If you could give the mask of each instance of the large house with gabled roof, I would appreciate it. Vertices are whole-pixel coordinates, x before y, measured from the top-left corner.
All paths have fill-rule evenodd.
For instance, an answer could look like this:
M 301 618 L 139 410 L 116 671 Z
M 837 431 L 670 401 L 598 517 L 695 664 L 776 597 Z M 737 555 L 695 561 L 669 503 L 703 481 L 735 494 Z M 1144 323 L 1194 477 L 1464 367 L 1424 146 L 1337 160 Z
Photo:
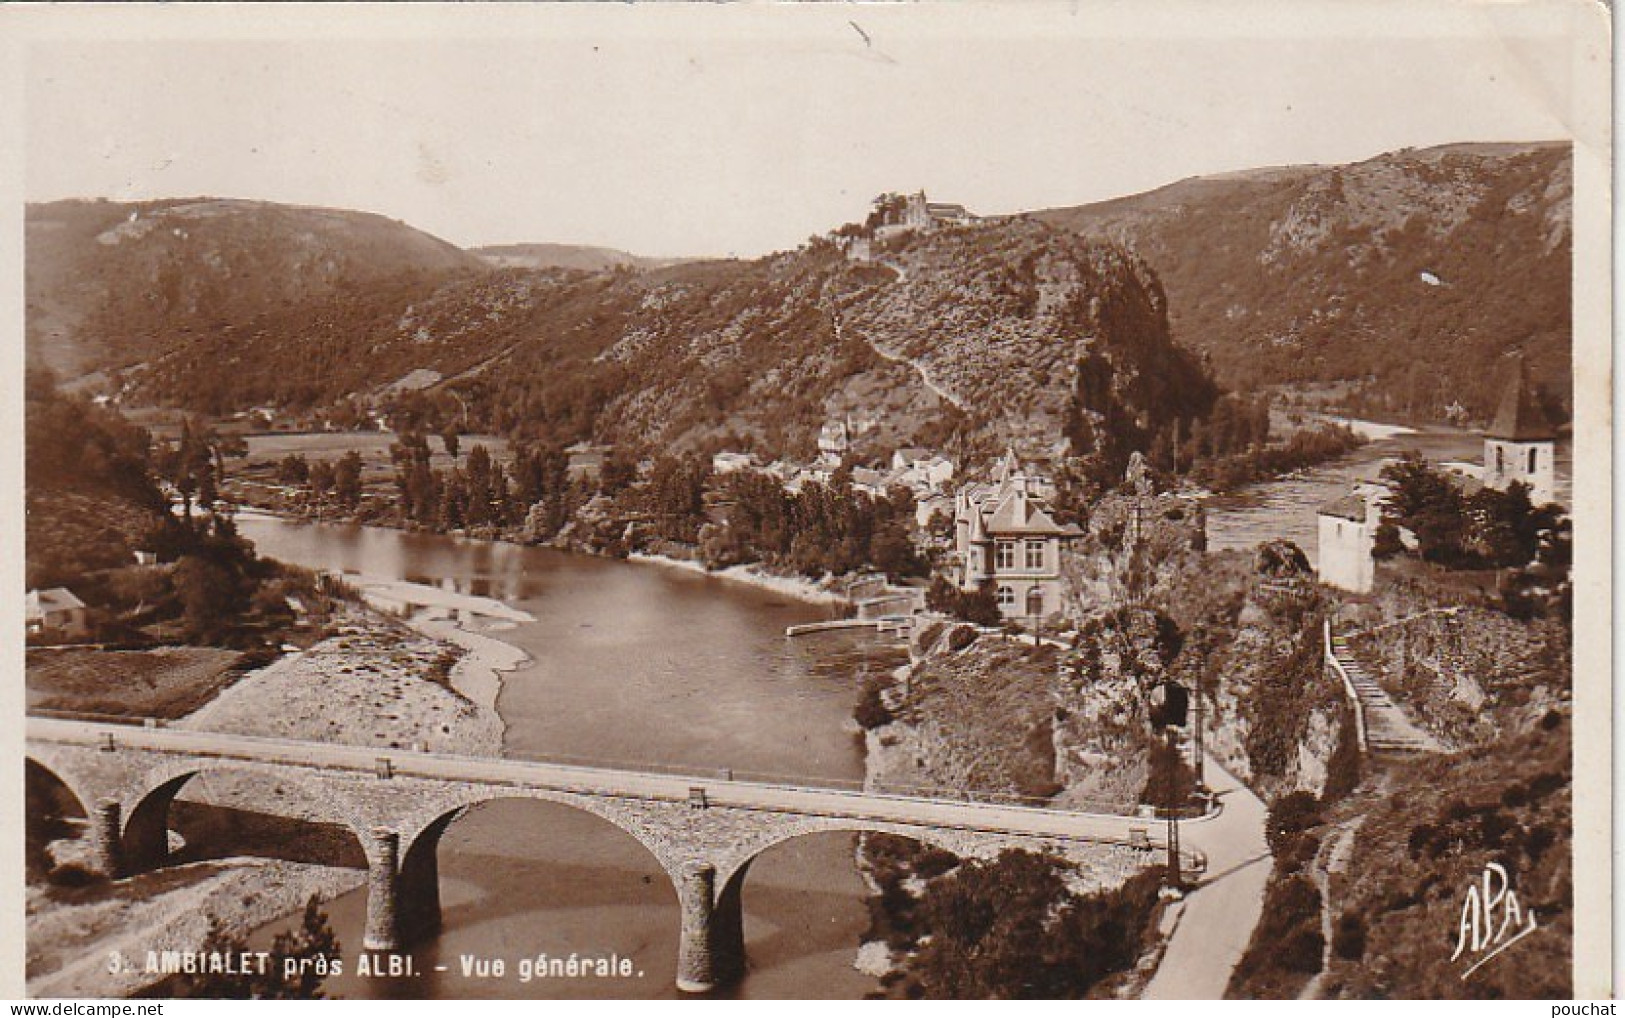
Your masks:
M 955 548 L 959 565 L 959 587 L 971 591 L 991 583 L 1003 617 L 1033 625 L 1062 608 L 1061 583 L 1061 549 L 1065 542 L 1084 535 L 1078 526 L 1057 524 L 1047 503 L 1049 485 L 1040 478 L 1029 475 L 1011 452 L 999 464 L 991 483 L 975 483 L 960 490 L 955 501 Z

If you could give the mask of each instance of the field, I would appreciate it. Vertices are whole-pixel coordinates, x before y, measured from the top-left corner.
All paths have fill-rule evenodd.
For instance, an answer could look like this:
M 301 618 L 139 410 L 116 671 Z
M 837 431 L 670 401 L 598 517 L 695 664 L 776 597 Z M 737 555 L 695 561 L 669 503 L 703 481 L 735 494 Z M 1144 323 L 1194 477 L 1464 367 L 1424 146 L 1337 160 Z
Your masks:
M 303 455 L 311 463 L 320 461 L 335 462 L 351 450 L 359 453 L 363 461 L 362 481 L 370 486 L 392 481 L 395 471 L 388 450 L 399 439 L 395 433 L 374 431 L 350 431 L 345 432 L 274 433 L 245 436 L 249 455 L 229 467 L 233 472 L 246 477 L 265 480 L 274 475 L 277 462 L 289 454 Z M 476 445 L 484 446 L 496 462 L 506 465 L 511 461 L 507 441 L 494 435 L 460 435 L 458 465 L 464 464 L 469 451 Z M 454 464 L 439 436 L 429 436 L 427 440 L 431 451 L 431 468 L 448 471 Z
M 58 651 L 32 651 L 28 656 L 26 672 L 27 708 L 83 713 L 178 719 L 211 699 L 235 679 L 233 669 L 241 655 L 235 651 L 203 647 L 166 647 L 147 651 L 115 651 L 81 648 Z
M 253 463 L 259 461 L 274 462 L 289 454 L 301 454 L 309 460 L 336 460 L 351 450 L 359 452 L 365 460 L 389 462 L 389 447 L 398 440 L 398 436 L 389 432 L 367 431 L 345 432 L 275 433 L 245 436 L 248 450 L 247 462 Z M 484 445 L 496 460 L 506 462 L 509 456 L 506 440 L 488 435 L 464 435 L 459 438 L 461 456 L 475 445 Z M 432 466 L 443 469 L 451 464 L 439 437 L 431 435 L 428 440 L 433 453 Z

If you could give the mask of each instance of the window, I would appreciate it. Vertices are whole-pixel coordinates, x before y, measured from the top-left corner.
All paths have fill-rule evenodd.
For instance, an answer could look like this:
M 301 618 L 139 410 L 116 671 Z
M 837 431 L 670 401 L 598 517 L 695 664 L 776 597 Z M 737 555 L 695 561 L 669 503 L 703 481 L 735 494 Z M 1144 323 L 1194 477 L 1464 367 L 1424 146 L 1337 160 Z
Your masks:
M 1538 456 L 1538 448 L 1533 447 L 1529 450 L 1528 467 L 1528 472 L 1533 473 L 1536 471 Z
M 1015 569 L 1015 541 L 998 541 L 996 548 L 996 557 L 995 568 L 1000 571 Z
M 1029 570 L 1043 570 L 1045 563 L 1045 542 L 1038 540 L 1028 540 L 1025 544 L 1025 567 Z
M 997 603 L 1001 609 L 1014 606 L 1016 602 L 1014 591 L 1009 585 L 1000 585 L 996 591 L 996 597 Z
M 1504 446 L 1498 445 L 1495 447 L 1496 473 L 1503 473 L 1505 469 L 1505 450 Z

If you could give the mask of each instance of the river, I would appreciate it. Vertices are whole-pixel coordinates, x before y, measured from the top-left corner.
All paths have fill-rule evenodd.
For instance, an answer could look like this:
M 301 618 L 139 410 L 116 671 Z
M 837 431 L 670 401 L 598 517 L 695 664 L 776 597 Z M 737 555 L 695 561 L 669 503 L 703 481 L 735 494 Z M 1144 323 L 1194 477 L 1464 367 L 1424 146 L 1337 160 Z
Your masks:
M 863 777 L 862 747 L 849 725 L 862 670 L 894 667 L 903 656 L 866 635 L 834 633 L 787 640 L 784 626 L 829 617 L 829 609 L 736 583 L 668 568 L 511 545 L 348 525 L 307 524 L 244 516 L 239 527 L 262 554 L 293 563 L 442 586 L 503 601 L 536 617 L 492 635 L 525 649 L 534 663 L 505 676 L 497 708 L 507 724 L 504 752 L 510 756 L 564 756 L 610 764 L 737 770 L 812 780 L 857 780 Z M 671 885 L 653 858 L 632 837 L 587 814 L 552 804 L 514 800 L 482 806 L 454 824 L 442 840 L 440 855 L 444 929 L 413 952 L 424 977 L 394 982 L 346 977 L 329 980 L 328 991 L 347 997 L 673 997 L 679 917 Z M 850 835 L 817 835 L 772 849 L 753 864 L 744 898 L 749 973 L 729 994 L 748 998 L 861 997 L 875 982 L 851 967 L 867 918 Z M 541 980 L 522 985 L 510 976 L 519 958 L 549 954 L 631 957 L 639 974 L 624 980 Z M 331 902 L 328 912 L 348 956 L 360 945 L 365 896 L 358 891 Z M 510 979 L 466 980 L 456 970 L 463 954 L 508 960 Z
M 616 561 L 497 543 L 338 524 L 304 524 L 246 515 L 239 526 L 263 554 L 302 565 L 436 585 L 501 600 L 536 617 L 495 635 L 526 650 L 534 663 L 505 677 L 498 708 L 507 725 L 505 755 L 570 757 L 611 764 L 722 768 L 813 780 L 862 778 L 864 760 L 849 724 L 861 671 L 893 667 L 901 657 L 864 636 L 832 633 L 790 641 L 783 627 L 828 616 L 829 610 L 755 588 L 655 565 Z M 440 852 L 444 930 L 414 952 L 425 977 L 393 982 L 345 977 L 329 980 L 328 990 L 346 997 L 673 997 L 678 918 L 674 895 L 658 864 L 629 836 L 586 814 L 550 804 L 508 800 L 476 809 L 446 832 Z M 850 836 L 818 835 L 776 847 L 752 865 L 744 899 L 749 972 L 728 994 L 749 998 L 860 997 L 875 984 L 851 967 L 867 918 Z M 1373 442 L 1320 468 L 1208 499 L 1209 545 L 1217 551 L 1284 536 L 1315 557 L 1315 510 L 1359 480 L 1375 479 L 1384 460 L 1415 447 L 1435 461 L 1477 461 L 1483 445 L 1474 433 L 1432 429 Z M 503 957 L 510 965 L 544 952 L 552 956 L 617 954 L 633 959 L 639 974 L 627 980 L 468 980 L 457 974 L 459 956 Z M 328 906 L 338 936 L 352 951 L 361 941 L 365 895 L 357 891 Z M 1559 497 L 1568 500 L 1570 460 L 1567 444 L 1559 449 Z
M 1373 441 L 1341 457 L 1286 478 L 1259 483 L 1206 499 L 1208 540 L 1210 550 L 1245 549 L 1269 539 L 1284 538 L 1297 544 L 1314 564 L 1317 556 L 1317 509 L 1350 491 L 1356 481 L 1377 481 L 1383 464 L 1408 449 L 1418 449 L 1430 462 L 1480 464 L 1483 457 L 1483 439 L 1480 433 L 1440 427 L 1432 427 Z M 1556 449 L 1556 495 L 1559 502 L 1572 506 L 1572 444 L 1565 440 Z

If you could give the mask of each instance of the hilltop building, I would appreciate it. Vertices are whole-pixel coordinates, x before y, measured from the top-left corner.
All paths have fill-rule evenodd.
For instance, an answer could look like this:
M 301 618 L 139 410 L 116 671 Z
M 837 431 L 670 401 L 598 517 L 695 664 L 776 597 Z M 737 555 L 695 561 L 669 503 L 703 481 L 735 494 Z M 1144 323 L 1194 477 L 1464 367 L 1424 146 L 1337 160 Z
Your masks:
M 929 230 L 944 227 L 968 225 L 977 221 L 978 217 L 968 211 L 963 205 L 952 203 L 930 202 L 923 190 L 907 196 L 899 220 L 880 225 L 874 229 L 875 238 L 883 240 L 906 232 Z
M 1321 582 L 1354 593 L 1367 593 L 1373 588 L 1375 571 L 1372 553 L 1377 529 L 1381 521 L 1380 500 L 1387 491 L 1383 486 L 1372 484 L 1358 484 L 1352 492 L 1321 507 L 1317 513 L 1318 533 L 1318 571 Z
M 1011 452 L 999 466 L 992 483 L 971 484 L 959 492 L 955 504 L 955 549 L 960 565 L 959 587 L 972 591 L 991 581 L 1000 610 L 1003 617 L 1034 625 L 1062 607 L 1060 565 L 1062 543 L 1084 535 L 1076 525 L 1058 525 L 1050 514 L 1038 478 L 1029 477 Z
M 1536 505 L 1543 505 L 1555 499 L 1555 450 L 1556 430 L 1539 401 L 1522 359 L 1501 400 L 1495 420 L 1485 435 L 1483 481 L 1486 487 L 1505 490 L 1514 482 L 1522 482 L 1530 488 L 1529 498 Z
M 923 190 L 908 197 L 904 212 L 904 223 L 912 228 L 927 229 L 937 226 L 966 225 L 975 221 L 976 217 L 962 205 L 954 203 L 929 202 Z

